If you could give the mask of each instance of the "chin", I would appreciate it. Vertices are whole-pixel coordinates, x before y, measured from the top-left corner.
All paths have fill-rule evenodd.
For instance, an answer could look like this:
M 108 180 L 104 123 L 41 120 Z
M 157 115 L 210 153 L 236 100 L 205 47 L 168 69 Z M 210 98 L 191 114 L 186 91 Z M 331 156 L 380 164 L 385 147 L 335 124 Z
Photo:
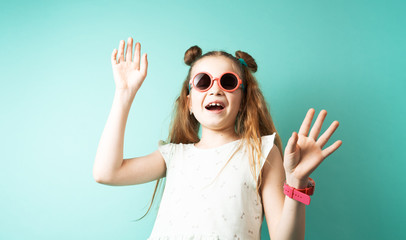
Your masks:
M 233 124 L 231 127 L 231 125 L 224 122 L 218 121 L 213 121 L 207 122 L 201 123 L 202 128 L 205 128 L 213 130 L 221 130 L 229 128 L 234 126 Z

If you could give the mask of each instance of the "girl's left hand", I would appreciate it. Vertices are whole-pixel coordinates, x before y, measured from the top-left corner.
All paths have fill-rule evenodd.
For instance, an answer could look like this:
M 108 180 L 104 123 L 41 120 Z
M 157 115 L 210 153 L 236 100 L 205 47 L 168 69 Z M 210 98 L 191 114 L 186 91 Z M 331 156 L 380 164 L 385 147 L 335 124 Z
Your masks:
M 320 112 L 309 134 L 309 132 L 315 110 L 311 108 L 307 113 L 298 133 L 294 132 L 289 140 L 284 152 L 284 165 L 287 183 L 296 188 L 302 188 L 307 186 L 308 176 L 321 164 L 323 160 L 335 151 L 341 146 L 342 142 L 341 140 L 336 141 L 336 142 L 323 150 L 322 149 L 339 125 L 339 121 L 334 121 L 326 131 L 318 138 L 323 122 L 328 112 L 324 110 Z

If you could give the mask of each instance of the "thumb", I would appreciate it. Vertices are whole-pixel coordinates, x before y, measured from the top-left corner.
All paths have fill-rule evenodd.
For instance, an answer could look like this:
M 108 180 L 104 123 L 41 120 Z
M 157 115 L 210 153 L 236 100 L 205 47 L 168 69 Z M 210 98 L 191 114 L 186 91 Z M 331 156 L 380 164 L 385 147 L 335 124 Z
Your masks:
M 298 136 L 296 132 L 293 132 L 292 135 L 289 140 L 285 149 L 285 154 L 290 154 L 296 151 L 297 146 Z

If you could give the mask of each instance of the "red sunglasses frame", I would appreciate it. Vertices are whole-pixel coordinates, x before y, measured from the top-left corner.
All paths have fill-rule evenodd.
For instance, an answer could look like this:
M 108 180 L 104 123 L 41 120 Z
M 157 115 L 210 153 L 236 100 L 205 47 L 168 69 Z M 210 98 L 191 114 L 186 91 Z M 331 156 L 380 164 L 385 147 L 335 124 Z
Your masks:
M 217 78 L 213 78 L 213 77 L 210 73 L 206 72 L 202 72 L 196 73 L 193 77 L 189 82 L 189 93 L 192 85 L 197 91 L 201 92 L 205 92 L 209 90 L 213 85 L 213 83 L 216 79 L 217 81 L 217 83 L 220 89 L 227 92 L 233 92 L 239 88 L 241 85 L 243 89 L 244 87 L 243 83 L 238 74 L 229 71 L 221 74 L 221 76 Z M 238 82 L 237 86 L 233 89 L 229 90 L 223 88 L 220 83 L 220 79 L 226 74 L 231 74 L 235 76 L 237 78 Z M 210 77 L 211 81 L 210 85 L 207 89 L 203 90 L 201 90 L 195 86 L 194 81 L 197 75 L 202 74 L 202 73 L 206 74 Z

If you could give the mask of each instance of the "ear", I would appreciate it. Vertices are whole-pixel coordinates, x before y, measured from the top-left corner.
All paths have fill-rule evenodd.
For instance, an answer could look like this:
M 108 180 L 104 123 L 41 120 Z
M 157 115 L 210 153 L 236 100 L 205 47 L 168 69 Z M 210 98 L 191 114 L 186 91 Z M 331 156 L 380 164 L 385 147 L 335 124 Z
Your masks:
M 187 101 L 188 109 L 191 109 L 192 104 L 191 103 L 190 92 L 187 96 Z

